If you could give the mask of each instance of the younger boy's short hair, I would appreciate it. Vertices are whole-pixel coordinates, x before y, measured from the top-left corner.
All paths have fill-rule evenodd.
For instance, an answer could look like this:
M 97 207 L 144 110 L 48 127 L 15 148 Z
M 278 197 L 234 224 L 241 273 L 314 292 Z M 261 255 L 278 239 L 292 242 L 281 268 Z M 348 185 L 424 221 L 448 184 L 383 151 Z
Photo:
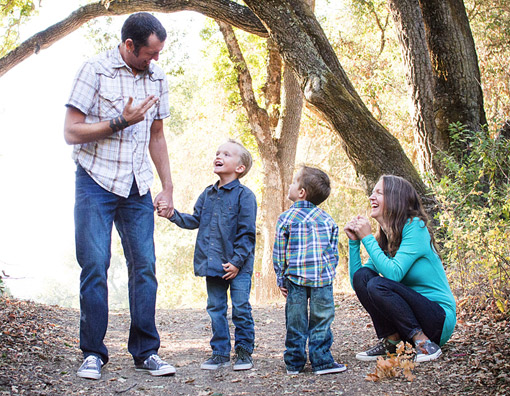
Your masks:
M 318 205 L 325 201 L 329 196 L 331 191 L 330 180 L 327 174 L 321 170 L 316 168 L 306 166 L 302 166 L 299 171 L 299 176 L 298 180 L 300 189 L 302 187 L 306 192 L 306 200 L 316 205 Z
M 247 174 L 251 168 L 253 162 L 252 157 L 249 151 L 240 143 L 233 139 L 229 139 L 227 142 L 232 143 L 237 145 L 240 151 L 240 164 L 241 164 L 245 166 L 245 170 L 240 174 L 238 178 L 241 178 Z

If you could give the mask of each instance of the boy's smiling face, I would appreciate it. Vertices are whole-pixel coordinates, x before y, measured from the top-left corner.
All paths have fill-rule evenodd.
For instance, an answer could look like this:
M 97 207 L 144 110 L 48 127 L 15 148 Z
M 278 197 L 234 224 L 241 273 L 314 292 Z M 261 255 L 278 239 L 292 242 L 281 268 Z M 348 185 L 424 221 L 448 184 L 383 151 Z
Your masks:
M 240 148 L 234 143 L 228 142 L 223 144 L 218 148 L 213 164 L 214 169 L 214 173 L 220 176 L 231 176 L 237 175 L 242 173 L 244 169 L 244 165 L 241 164 L 240 159 Z

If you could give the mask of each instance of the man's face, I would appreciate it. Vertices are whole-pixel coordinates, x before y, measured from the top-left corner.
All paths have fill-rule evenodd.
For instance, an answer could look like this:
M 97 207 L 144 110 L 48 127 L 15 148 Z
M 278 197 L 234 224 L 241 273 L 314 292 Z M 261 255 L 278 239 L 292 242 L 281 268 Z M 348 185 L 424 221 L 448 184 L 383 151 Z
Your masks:
M 162 50 L 164 46 L 164 42 L 159 41 L 159 40 L 155 34 L 151 34 L 148 39 L 148 45 L 140 47 L 137 55 L 135 55 L 133 42 L 130 39 L 126 40 L 126 47 L 128 50 L 125 60 L 128 66 L 137 71 L 144 71 L 148 69 L 151 61 L 153 60 L 157 61 L 159 59 L 159 55 Z

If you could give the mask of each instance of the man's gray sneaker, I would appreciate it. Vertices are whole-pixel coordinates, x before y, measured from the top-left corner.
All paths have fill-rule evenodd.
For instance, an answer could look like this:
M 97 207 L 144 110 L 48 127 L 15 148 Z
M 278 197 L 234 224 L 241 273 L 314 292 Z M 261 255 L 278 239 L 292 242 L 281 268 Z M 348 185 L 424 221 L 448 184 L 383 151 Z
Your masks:
M 356 359 L 364 361 L 375 361 L 379 356 L 383 356 L 383 357 L 387 356 L 387 353 L 394 354 L 396 353 L 396 346 L 388 341 L 387 338 L 383 338 L 374 346 L 366 351 L 362 352 L 356 354 Z
M 424 362 L 434 360 L 438 358 L 442 353 L 440 347 L 435 343 L 430 340 L 427 340 L 420 343 L 417 342 L 415 346 L 416 354 L 415 361 L 419 363 L 420 362 Z
M 94 355 L 90 355 L 86 357 L 77 372 L 77 376 L 83 378 L 98 380 L 101 376 L 101 369 L 103 365 L 102 360 L 98 357 Z
M 176 369 L 171 365 L 160 358 L 157 354 L 153 354 L 146 359 L 143 363 L 135 365 L 135 371 L 142 371 L 150 373 L 153 376 L 159 376 L 172 375 L 176 373 Z
M 249 370 L 254 367 L 253 366 L 253 360 L 250 353 L 245 350 L 244 349 L 239 347 L 236 351 L 236 354 L 234 358 L 234 363 L 233 370 L 236 371 L 245 370 Z
M 230 358 L 228 357 L 221 356 L 217 355 L 213 355 L 207 360 L 201 364 L 201 369 L 206 370 L 216 370 L 222 367 L 226 367 L 230 366 Z

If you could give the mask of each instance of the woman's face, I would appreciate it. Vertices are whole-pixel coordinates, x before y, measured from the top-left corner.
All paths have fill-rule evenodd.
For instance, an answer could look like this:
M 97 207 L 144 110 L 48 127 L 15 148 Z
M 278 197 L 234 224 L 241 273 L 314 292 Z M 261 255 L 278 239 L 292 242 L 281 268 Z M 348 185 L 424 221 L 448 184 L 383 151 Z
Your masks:
M 384 201 L 383 187 L 384 187 L 382 178 L 375 186 L 371 195 L 369 198 L 372 210 L 371 211 L 371 217 L 374 218 L 381 226 L 383 223 Z

